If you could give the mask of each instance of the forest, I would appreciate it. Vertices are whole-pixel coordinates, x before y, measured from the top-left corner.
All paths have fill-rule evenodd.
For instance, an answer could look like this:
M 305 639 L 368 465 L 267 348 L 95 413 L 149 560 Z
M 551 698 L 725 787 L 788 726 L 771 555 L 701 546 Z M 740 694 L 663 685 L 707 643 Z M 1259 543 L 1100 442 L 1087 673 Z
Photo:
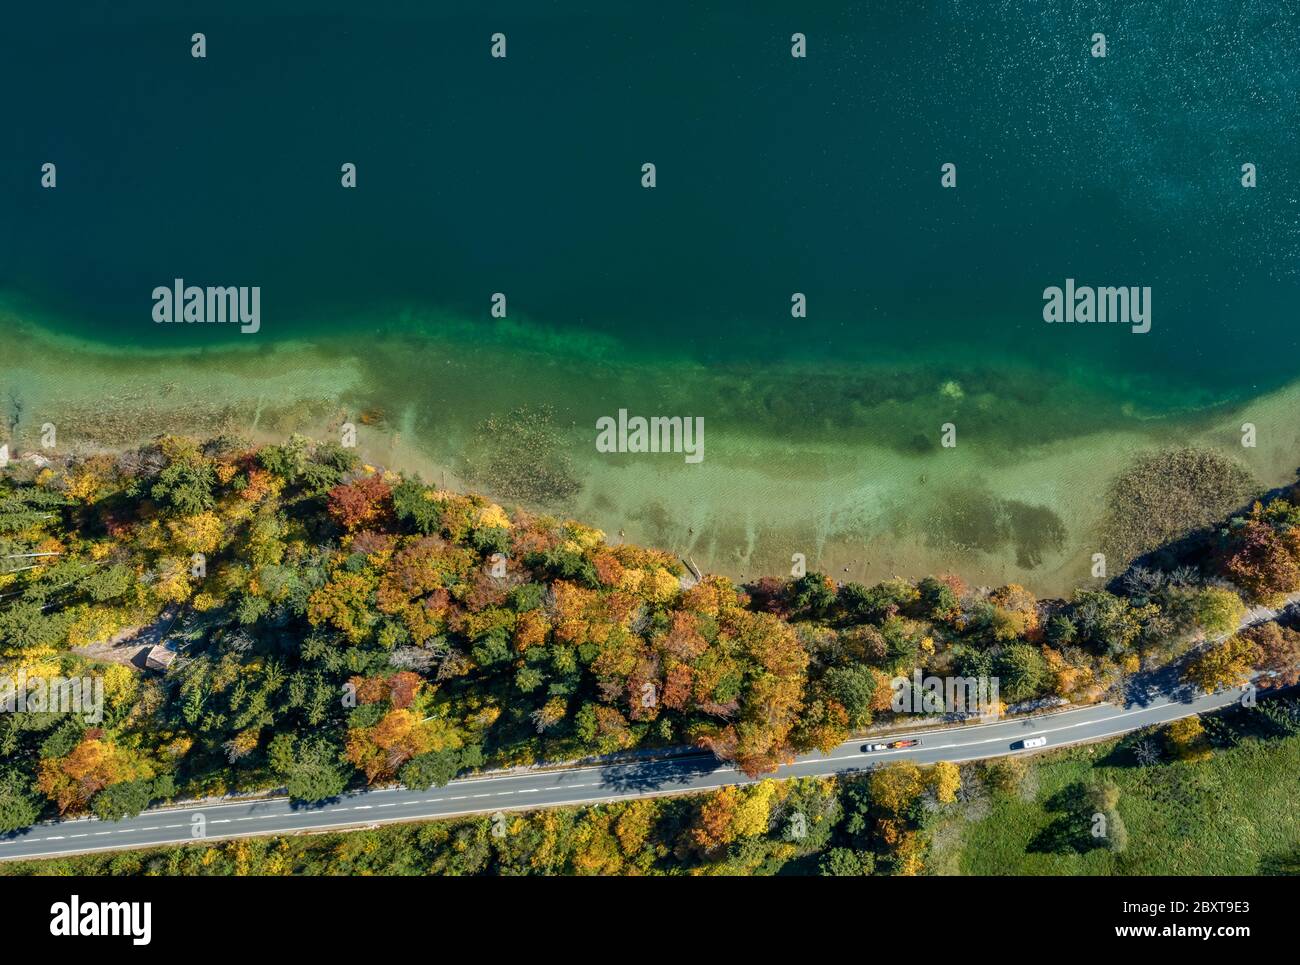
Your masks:
M 890 721 L 891 680 L 920 670 L 929 675 L 996 676 L 1008 704 L 1052 696 L 1077 703 L 1099 699 L 1129 676 L 1177 661 L 1184 680 L 1208 691 L 1258 677 L 1265 687 L 1295 683 L 1300 672 L 1300 634 L 1274 622 L 1237 634 L 1247 604 L 1277 602 L 1300 589 L 1300 512 L 1293 489 L 1275 493 L 1186 540 L 1158 566 L 1134 566 L 1112 585 L 1080 589 L 1068 600 L 1037 600 L 1020 585 L 972 589 L 952 574 L 866 586 L 813 574 L 740 586 L 717 574 L 696 579 L 672 554 L 615 541 L 579 522 L 511 508 L 360 463 L 353 450 L 296 437 L 275 446 L 165 436 L 139 449 L 45 462 L 11 462 L 0 487 L 0 673 L 12 678 L 93 677 L 102 681 L 103 719 L 53 712 L 0 713 L 0 833 L 47 817 L 92 813 L 111 820 L 160 802 L 240 791 L 284 789 L 298 801 L 323 801 L 351 787 L 394 783 L 422 789 L 478 769 L 564 761 L 647 748 L 695 745 L 757 777 L 812 748 L 828 750 L 870 724 Z M 941 766 L 883 777 L 874 802 L 956 793 Z M 146 638 L 175 654 L 164 669 L 143 669 L 122 658 Z M 907 825 L 879 831 L 906 864 Z M 755 790 L 735 790 L 729 807 L 744 808 Z

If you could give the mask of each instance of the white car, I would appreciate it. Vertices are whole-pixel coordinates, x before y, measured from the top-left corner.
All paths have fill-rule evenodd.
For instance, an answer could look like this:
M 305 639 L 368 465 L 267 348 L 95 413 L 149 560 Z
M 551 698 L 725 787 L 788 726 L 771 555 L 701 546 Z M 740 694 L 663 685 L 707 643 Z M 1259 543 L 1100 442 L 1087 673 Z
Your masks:
M 1047 739 L 1044 735 L 1038 737 L 1028 738 L 1022 741 L 1020 746 L 1024 749 L 1028 749 L 1043 746 L 1047 744 Z

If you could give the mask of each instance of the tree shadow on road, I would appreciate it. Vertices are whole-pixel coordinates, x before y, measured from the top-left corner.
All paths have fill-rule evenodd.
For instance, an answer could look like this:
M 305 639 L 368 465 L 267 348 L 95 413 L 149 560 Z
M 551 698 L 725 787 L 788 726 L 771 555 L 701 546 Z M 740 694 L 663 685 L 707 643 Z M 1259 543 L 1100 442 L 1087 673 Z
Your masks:
M 651 761 L 616 766 L 605 769 L 601 775 L 601 788 L 614 793 L 685 790 L 690 787 L 693 781 L 716 771 L 723 765 L 713 756 L 701 756 L 697 758 Z

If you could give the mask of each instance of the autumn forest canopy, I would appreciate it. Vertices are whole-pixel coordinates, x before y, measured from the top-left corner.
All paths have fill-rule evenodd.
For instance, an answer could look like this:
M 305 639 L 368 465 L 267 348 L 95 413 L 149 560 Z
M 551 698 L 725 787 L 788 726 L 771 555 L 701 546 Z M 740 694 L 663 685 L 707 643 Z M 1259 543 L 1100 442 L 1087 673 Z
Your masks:
M 476 769 L 568 760 L 640 748 L 694 745 L 757 776 L 810 749 L 828 750 L 871 723 L 890 720 L 891 680 L 914 673 L 997 677 L 1008 705 L 1046 697 L 1097 700 L 1128 676 L 1177 660 L 1187 682 L 1211 691 L 1265 670 L 1267 683 L 1296 682 L 1300 636 L 1276 624 L 1237 634 L 1247 602 L 1269 602 L 1300 589 L 1300 513 L 1289 491 L 1202 530 L 1166 567 L 1133 567 L 1116 586 L 1080 589 L 1069 601 L 1039 601 L 1019 585 L 974 590 L 953 576 L 840 585 L 817 573 L 741 586 L 720 575 L 695 576 L 669 553 L 616 542 L 580 523 L 498 504 L 360 464 L 351 450 L 301 439 L 259 447 L 224 438 L 202 442 L 168 435 L 139 450 L 9 467 L 0 488 L 0 669 L 8 677 L 96 676 L 104 680 L 104 719 L 54 712 L 0 713 L 0 831 L 23 827 L 44 816 L 87 812 L 117 818 L 170 798 L 283 787 L 299 801 L 323 801 L 351 787 L 396 782 L 427 788 Z M 145 638 L 176 654 L 164 672 L 130 664 Z

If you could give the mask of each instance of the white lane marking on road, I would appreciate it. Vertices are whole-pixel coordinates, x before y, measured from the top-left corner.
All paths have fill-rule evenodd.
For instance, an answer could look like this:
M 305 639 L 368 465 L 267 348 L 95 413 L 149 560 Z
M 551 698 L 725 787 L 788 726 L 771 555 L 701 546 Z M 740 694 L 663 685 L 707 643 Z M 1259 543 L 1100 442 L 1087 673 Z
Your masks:
M 638 795 L 632 794 L 619 794 L 602 797 L 577 799 L 563 802 L 565 806 L 576 805 L 585 805 L 624 800 Z M 183 843 L 183 841 L 172 839 L 152 842 L 141 842 L 133 847 L 141 848 L 156 847 Z M 462 816 L 481 812 L 471 811 L 452 812 L 436 816 L 440 819 Z M 115 846 L 109 845 L 98 848 L 78 849 L 86 853 L 100 851 L 115 851 L 120 849 Z M 30 858 L 56 856 L 65 852 L 51 851 L 24 856 Z M 234 839 L 257 836 L 257 831 L 227 836 L 228 839 Z M 379 819 L 377 823 L 389 823 L 407 821 L 407 818 L 396 817 L 391 819 Z
M 399 806 L 399 803 L 387 803 L 385 804 L 380 804 L 376 806 L 382 808 Z

